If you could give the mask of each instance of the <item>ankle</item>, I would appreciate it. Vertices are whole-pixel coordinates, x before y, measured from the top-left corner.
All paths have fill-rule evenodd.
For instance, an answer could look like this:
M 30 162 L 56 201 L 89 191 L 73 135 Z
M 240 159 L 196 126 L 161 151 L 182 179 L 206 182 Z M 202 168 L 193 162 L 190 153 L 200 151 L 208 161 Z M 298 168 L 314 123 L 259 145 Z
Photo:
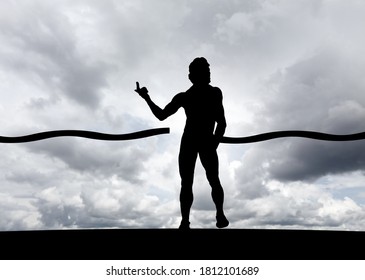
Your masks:
M 183 219 L 182 220 L 180 224 L 179 229 L 190 229 L 190 224 L 189 220 Z

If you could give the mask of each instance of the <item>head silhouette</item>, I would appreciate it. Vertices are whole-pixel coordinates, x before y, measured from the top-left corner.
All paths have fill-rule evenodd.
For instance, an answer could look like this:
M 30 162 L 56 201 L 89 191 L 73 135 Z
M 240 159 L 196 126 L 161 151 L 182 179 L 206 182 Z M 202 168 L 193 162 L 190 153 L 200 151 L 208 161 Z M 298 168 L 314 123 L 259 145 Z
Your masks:
M 209 84 L 210 82 L 210 70 L 209 66 L 210 66 L 206 59 L 203 57 L 197 57 L 190 63 L 189 68 L 189 77 L 190 81 L 194 84 Z

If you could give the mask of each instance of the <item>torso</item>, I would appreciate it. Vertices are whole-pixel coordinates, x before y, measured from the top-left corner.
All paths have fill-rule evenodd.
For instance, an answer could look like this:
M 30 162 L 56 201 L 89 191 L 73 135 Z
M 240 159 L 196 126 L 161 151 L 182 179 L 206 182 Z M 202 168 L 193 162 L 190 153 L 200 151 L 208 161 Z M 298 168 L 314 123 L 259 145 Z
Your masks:
M 190 135 L 196 137 L 204 138 L 213 136 L 214 129 L 216 120 L 217 106 L 219 106 L 220 98 L 218 89 L 210 85 L 204 86 L 192 86 L 190 89 L 183 93 L 181 93 L 182 102 L 182 106 L 184 109 L 187 117 L 184 131 L 184 135 Z

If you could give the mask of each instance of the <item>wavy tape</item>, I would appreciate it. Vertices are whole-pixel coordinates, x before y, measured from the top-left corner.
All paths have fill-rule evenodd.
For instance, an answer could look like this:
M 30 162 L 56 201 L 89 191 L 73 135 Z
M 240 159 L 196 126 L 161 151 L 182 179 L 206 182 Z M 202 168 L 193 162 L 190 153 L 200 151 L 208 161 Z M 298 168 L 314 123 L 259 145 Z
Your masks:
M 149 137 L 161 134 L 168 134 L 171 130 L 168 128 L 155 128 L 157 129 L 152 129 L 140 131 L 124 134 L 110 134 L 90 131 L 82 130 L 63 130 L 47 131 L 28 135 L 12 137 L 0 136 L 0 143 L 21 143 L 37 141 L 57 137 L 66 137 L 66 136 L 87 138 L 91 139 L 109 141 L 113 141 L 132 140 Z
M 357 133 L 353 134 L 339 135 L 323 133 L 312 131 L 290 130 L 286 131 L 277 131 L 259 134 L 251 136 L 243 137 L 223 137 L 220 143 L 235 144 L 241 144 L 257 142 L 269 140 L 277 138 L 288 137 L 298 137 L 314 139 L 318 140 L 331 141 L 350 141 L 361 140 L 365 139 L 365 132 Z

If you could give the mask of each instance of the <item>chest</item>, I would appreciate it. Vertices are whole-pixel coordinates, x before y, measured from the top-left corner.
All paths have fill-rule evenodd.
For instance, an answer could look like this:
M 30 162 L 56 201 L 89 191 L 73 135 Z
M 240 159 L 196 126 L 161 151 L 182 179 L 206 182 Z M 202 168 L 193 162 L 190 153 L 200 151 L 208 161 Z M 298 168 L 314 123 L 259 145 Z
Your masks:
M 213 118 L 217 111 L 219 105 L 216 98 L 212 92 L 189 92 L 186 96 L 183 103 L 183 107 L 186 113 L 187 117 L 202 118 Z

